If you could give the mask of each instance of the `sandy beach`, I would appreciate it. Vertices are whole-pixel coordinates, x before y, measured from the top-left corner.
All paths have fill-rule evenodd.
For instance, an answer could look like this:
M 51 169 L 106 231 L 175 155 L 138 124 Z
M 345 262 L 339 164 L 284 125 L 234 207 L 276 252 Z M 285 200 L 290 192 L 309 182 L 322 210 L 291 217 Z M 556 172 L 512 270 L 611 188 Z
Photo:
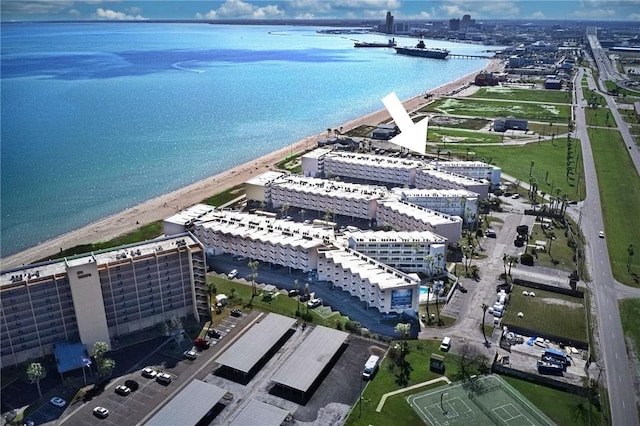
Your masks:
M 145 224 L 166 218 L 185 208 L 200 202 L 210 196 L 244 182 L 256 175 L 273 168 L 276 163 L 292 153 L 301 153 L 317 145 L 317 140 L 327 137 L 326 133 L 307 137 L 291 145 L 226 171 L 135 206 L 73 231 L 69 232 L 0 260 L 2 270 L 30 263 L 49 255 L 53 257 L 62 249 L 67 249 L 77 245 L 105 241 L 131 231 Z M 408 111 L 413 111 L 438 98 L 458 94 L 472 83 L 477 71 L 461 78 L 402 102 Z M 344 132 L 362 125 L 376 125 L 391 118 L 385 108 L 370 114 L 353 120 L 336 128 L 342 127 Z M 502 70 L 502 61 L 492 59 L 483 71 L 498 72 Z M 428 93 L 433 95 L 428 99 L 424 96 Z

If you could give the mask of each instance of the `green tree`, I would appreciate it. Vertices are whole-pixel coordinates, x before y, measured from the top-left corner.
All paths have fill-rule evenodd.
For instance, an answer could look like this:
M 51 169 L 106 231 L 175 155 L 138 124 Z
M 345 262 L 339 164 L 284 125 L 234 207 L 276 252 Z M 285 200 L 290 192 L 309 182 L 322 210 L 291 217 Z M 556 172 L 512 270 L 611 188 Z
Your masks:
M 173 338 L 179 348 L 181 343 L 184 339 L 184 330 L 183 325 L 180 318 L 173 316 L 169 321 L 164 323 L 164 335 Z
M 297 279 L 295 280 L 294 281 L 294 288 L 296 292 L 297 308 L 296 314 L 299 315 L 300 313 L 300 301 L 299 297 L 300 293 L 299 288 L 299 280 Z
M 92 353 L 92 356 L 96 359 L 102 359 L 104 356 L 109 350 L 109 348 L 106 342 L 97 341 L 99 342 L 95 342 Z
M 307 212 L 305 209 L 300 209 L 299 214 L 302 220 L 304 221 L 304 218 Z
M 252 272 L 250 276 L 251 277 L 252 287 L 252 297 L 251 302 L 253 299 L 253 297 L 257 295 L 256 279 L 257 279 L 258 274 L 257 269 L 258 271 L 259 262 L 256 260 L 248 262 L 248 266 L 251 270 Z
M 310 288 L 309 283 L 305 283 L 304 289 L 304 293 L 306 297 L 307 301 L 310 297 Z M 307 303 L 306 305 L 306 312 L 308 315 L 309 311 L 309 307 Z
M 289 209 L 290 208 L 288 204 L 285 203 L 280 206 L 281 218 L 284 218 L 286 215 Z
M 107 343 L 99 341 L 95 343 L 93 348 L 92 355 L 94 358 L 97 370 L 98 378 L 104 378 L 110 376 L 115 367 L 115 361 L 110 358 L 106 358 L 105 356 L 109 349 Z
M 97 364 L 98 376 L 102 378 L 109 377 L 112 373 L 115 368 L 116 363 L 113 359 L 109 358 L 105 358 L 98 362 Z
M 409 336 L 411 325 L 408 323 L 398 323 L 394 329 L 401 339 L 398 357 L 395 364 L 399 366 L 399 372 L 396 376 L 396 381 L 399 385 L 404 386 L 409 383 L 409 377 L 411 368 L 409 364 L 406 360 L 406 356 L 408 353 L 408 345 L 407 340 Z
M 45 378 L 47 373 L 45 368 L 39 363 L 34 362 L 29 364 L 27 368 L 26 373 L 31 384 L 35 383 L 37 386 L 39 397 L 42 398 L 42 394 L 40 386 L 40 381 Z
M 213 282 L 208 282 L 206 286 L 206 291 L 208 296 L 209 302 L 209 307 L 211 319 L 213 320 L 212 305 L 213 305 L 212 300 L 215 295 L 217 292 L 217 287 L 215 283 Z

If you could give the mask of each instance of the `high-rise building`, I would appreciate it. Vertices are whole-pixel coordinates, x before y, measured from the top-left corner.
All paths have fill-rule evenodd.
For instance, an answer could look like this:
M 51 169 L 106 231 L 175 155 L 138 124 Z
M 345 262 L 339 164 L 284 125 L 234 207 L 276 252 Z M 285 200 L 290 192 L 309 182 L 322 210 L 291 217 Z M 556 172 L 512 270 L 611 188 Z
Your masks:
M 392 14 L 388 11 L 386 15 L 385 28 L 385 33 L 388 34 L 393 34 L 394 32 L 394 18 Z

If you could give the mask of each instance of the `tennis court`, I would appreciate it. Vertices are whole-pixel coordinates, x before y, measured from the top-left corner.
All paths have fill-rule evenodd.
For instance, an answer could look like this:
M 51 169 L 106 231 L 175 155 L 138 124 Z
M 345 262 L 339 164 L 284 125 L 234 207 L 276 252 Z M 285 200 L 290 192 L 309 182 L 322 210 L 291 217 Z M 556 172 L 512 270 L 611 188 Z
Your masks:
M 426 423 L 431 426 L 446 426 L 462 425 L 487 426 L 491 425 L 522 426 L 551 426 L 555 424 L 513 388 L 496 375 L 489 375 L 476 378 L 416 394 L 407 397 L 407 402 Z

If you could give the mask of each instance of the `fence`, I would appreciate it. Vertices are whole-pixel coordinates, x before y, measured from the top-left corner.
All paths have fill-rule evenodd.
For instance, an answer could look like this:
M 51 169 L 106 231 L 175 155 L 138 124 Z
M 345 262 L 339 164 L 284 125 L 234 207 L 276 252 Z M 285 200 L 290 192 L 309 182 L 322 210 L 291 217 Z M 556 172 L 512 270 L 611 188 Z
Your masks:
M 553 286 L 531 281 L 525 280 L 519 278 L 515 278 L 512 282 L 516 285 L 544 290 L 552 292 L 559 293 L 579 298 L 584 298 L 584 292 L 576 290 L 569 289 L 561 287 Z

